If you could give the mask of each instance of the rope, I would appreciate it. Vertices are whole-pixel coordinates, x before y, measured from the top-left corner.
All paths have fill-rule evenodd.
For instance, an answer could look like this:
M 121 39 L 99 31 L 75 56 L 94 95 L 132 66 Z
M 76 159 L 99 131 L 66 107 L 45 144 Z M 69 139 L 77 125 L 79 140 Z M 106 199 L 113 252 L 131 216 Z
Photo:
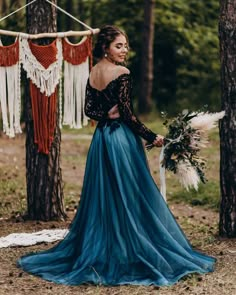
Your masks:
M 11 13 L 7 15 L 0 19 L 0 22 L 14 14 L 30 5 L 38 0 L 34 0 L 30 2 L 20 8 L 19 8 Z
M 69 13 L 52 2 L 48 0 L 44 0 L 47 2 L 58 9 L 59 10 L 65 14 L 70 17 L 74 20 L 78 22 L 88 29 L 93 33 L 93 29 L 89 26 L 75 17 Z M 19 8 L 11 13 L 7 15 L 0 19 L 0 22 L 16 13 L 21 10 L 32 4 L 38 0 L 34 0 L 30 2 L 20 8 Z
M 89 26 L 83 22 L 76 18 L 72 15 L 55 4 L 48 0 L 44 0 L 49 3 L 53 6 L 55 7 L 62 12 L 70 17 L 74 20 L 78 22 L 88 29 L 92 31 L 93 33 L 93 29 Z

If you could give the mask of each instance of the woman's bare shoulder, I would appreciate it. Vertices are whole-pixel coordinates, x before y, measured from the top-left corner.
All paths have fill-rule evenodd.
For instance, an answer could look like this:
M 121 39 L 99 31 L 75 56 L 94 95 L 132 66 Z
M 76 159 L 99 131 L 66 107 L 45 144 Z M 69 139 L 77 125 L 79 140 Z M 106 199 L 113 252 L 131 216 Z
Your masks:
M 116 70 L 113 72 L 115 72 L 114 75 L 114 79 L 118 79 L 120 77 L 124 77 L 122 76 L 127 74 L 128 76 L 130 73 L 129 69 L 123 66 L 117 66 Z
M 123 74 L 130 74 L 130 70 L 127 68 L 123 66 L 119 66 L 119 68 L 117 72 L 118 72 L 118 76 L 122 75 Z
M 91 74 L 93 73 L 96 72 L 97 65 L 95 65 L 91 68 L 90 73 Z

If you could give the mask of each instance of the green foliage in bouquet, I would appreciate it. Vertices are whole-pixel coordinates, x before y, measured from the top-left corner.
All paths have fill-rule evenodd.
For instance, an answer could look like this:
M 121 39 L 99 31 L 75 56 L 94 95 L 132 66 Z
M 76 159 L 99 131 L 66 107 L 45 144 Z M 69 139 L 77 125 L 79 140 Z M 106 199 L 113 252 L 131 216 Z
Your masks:
M 164 157 L 161 164 L 168 170 L 174 173 L 178 173 L 178 165 L 181 163 L 186 163 L 186 167 L 192 166 L 196 171 L 201 181 L 204 183 L 206 182 L 204 171 L 206 164 L 206 160 L 199 156 L 199 154 L 202 140 L 200 132 L 196 129 L 191 126 L 191 120 L 203 111 L 192 112 L 186 110 L 180 113 L 173 119 L 171 121 L 166 118 L 166 114 L 162 114 L 165 118 L 164 125 L 168 131 L 165 137 L 164 142 Z

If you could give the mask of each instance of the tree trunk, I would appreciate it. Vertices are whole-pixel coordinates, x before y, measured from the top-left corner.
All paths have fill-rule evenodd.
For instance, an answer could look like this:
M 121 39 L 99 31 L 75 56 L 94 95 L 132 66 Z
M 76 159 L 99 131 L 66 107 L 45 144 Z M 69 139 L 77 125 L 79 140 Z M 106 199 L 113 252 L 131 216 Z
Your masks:
M 38 153 L 37 146 L 34 142 L 34 131 L 33 126 L 31 101 L 29 93 L 29 85 L 26 86 L 25 109 L 26 135 L 26 170 L 27 192 L 27 201 L 28 207 L 27 218 L 35 220 L 42 220 L 46 221 L 51 220 L 58 220 L 63 219 L 67 216 L 64 211 L 63 200 L 62 175 L 60 165 L 60 150 L 61 136 L 58 117 L 59 112 L 57 107 L 57 120 L 54 138 L 49 155 Z M 27 33 L 56 32 L 56 9 L 43 0 L 39 0 L 27 7 Z M 51 40 L 40 39 L 37 43 L 41 45 L 49 44 Z M 51 1 L 55 3 L 57 1 Z
M 140 92 L 138 104 L 138 109 L 140 113 L 146 113 L 150 111 L 151 107 L 151 101 L 153 81 L 153 58 L 154 24 L 154 6 L 155 0 L 144 0 L 144 19 L 143 30 L 142 45 L 140 77 Z
M 7 1 L 6 0 L 2 0 L 0 6 L 0 13 L 4 13 L 5 14 L 7 10 Z M 2 16 L 3 18 L 3 15 Z
M 11 9 L 13 7 L 17 7 L 17 8 L 21 7 L 21 1 L 19 0 L 11 0 L 10 3 L 9 7 L 10 5 Z
M 67 16 L 66 17 L 66 31 L 73 30 L 74 30 L 74 21 L 75 23 L 74 19 L 73 21 L 71 17 Z M 73 1 L 66 1 L 66 8 L 65 8 L 67 12 L 73 15 Z
M 219 232 L 220 236 L 231 237 L 236 237 L 236 123 L 236 74 L 236 40 L 235 42 L 236 34 L 235 30 L 236 22 L 236 0 L 220 0 L 221 8 L 219 26 L 220 49 L 221 67 L 221 79 L 222 101 L 222 109 L 225 110 L 226 114 L 225 118 L 220 122 L 220 137 L 221 145 L 220 143 L 221 153 L 220 174 L 221 194 L 220 215 Z

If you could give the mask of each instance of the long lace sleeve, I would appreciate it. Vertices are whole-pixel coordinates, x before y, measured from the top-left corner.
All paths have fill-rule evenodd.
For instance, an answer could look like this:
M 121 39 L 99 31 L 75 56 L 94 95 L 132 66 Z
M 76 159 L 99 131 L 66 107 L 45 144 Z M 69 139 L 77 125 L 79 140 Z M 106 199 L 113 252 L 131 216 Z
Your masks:
M 85 103 L 85 113 L 88 117 L 97 121 L 99 121 L 103 119 L 107 116 L 107 112 L 104 108 L 101 103 L 100 97 L 96 95 L 96 92 L 87 84 L 86 90 Z
M 134 114 L 133 111 L 133 107 L 131 99 L 131 90 L 132 92 L 131 78 L 129 74 L 124 74 L 120 77 L 119 82 L 119 100 L 118 104 L 120 115 L 122 119 L 133 131 L 146 140 L 151 143 L 155 140 L 156 136 L 156 134 L 154 133 L 149 129 L 142 123 L 139 120 Z

